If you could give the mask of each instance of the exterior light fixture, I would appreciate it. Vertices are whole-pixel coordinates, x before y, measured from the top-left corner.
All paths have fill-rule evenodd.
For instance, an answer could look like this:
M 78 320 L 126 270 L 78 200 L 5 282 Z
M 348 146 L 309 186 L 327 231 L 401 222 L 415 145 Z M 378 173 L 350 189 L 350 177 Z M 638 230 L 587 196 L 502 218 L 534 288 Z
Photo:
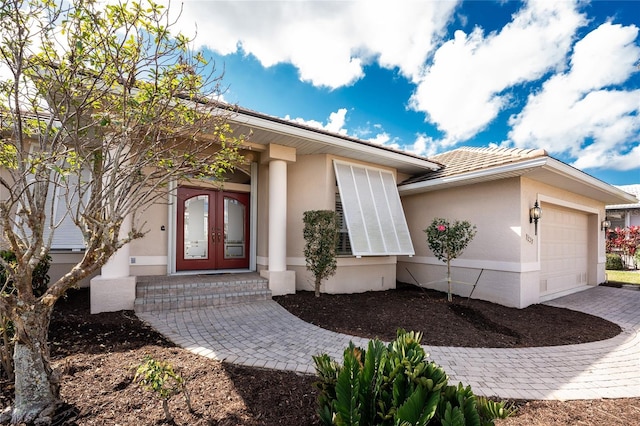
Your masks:
M 534 223 L 535 227 L 535 235 L 537 235 L 537 226 L 538 222 L 540 219 L 542 214 L 542 210 L 539 206 L 538 201 L 536 200 L 533 207 L 529 210 L 530 219 L 530 223 Z
M 605 218 L 601 223 L 601 230 L 604 231 L 608 230 L 611 226 L 611 222 L 606 216 Z

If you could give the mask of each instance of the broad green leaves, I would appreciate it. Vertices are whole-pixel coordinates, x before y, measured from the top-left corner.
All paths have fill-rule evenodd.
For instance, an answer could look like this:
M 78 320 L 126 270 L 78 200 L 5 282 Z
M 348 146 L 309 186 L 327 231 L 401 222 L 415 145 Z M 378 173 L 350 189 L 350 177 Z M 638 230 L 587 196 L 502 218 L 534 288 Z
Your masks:
M 325 354 L 313 357 L 319 381 L 314 384 L 319 389 L 318 404 L 318 414 L 322 423 L 326 425 L 367 425 L 422 426 L 432 424 L 470 426 L 493 425 L 494 418 L 506 418 L 514 413 L 502 403 L 476 397 L 469 386 L 447 386 L 448 377 L 442 368 L 427 359 L 427 355 L 420 344 L 421 333 L 409 332 L 399 329 L 396 340 L 386 346 L 377 339 L 370 341 L 366 351 L 350 343 L 344 352 L 342 367 Z

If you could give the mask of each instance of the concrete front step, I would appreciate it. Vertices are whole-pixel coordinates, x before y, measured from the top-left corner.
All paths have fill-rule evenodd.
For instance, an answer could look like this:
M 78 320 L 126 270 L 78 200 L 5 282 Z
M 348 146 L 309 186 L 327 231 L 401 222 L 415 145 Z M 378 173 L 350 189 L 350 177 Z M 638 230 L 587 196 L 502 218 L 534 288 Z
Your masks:
M 134 307 L 135 312 L 147 312 L 169 310 L 177 310 L 230 304 L 247 303 L 254 301 L 270 300 L 271 296 L 267 280 L 254 273 L 244 274 L 203 275 L 181 276 L 158 276 L 138 277 Z

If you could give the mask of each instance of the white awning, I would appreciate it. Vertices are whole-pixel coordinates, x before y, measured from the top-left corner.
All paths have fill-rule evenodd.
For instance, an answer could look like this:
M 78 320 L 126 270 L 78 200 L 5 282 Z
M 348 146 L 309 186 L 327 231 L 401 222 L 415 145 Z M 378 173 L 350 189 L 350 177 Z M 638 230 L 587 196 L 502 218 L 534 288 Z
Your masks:
M 411 255 L 415 254 L 395 181 L 392 172 L 334 160 L 334 166 L 353 255 L 358 256 L 403 255 Z

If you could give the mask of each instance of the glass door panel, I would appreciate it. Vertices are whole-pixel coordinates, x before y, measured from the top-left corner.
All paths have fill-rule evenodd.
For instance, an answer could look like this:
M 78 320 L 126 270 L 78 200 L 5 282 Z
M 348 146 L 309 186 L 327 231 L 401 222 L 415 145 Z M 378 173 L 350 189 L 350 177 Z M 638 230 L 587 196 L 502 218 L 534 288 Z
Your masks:
M 246 233 L 245 227 L 246 217 L 245 206 L 238 200 L 224 196 L 224 259 L 236 259 L 245 257 Z
M 205 259 L 209 257 L 208 243 L 209 203 L 209 195 L 200 195 L 184 201 L 184 259 Z

